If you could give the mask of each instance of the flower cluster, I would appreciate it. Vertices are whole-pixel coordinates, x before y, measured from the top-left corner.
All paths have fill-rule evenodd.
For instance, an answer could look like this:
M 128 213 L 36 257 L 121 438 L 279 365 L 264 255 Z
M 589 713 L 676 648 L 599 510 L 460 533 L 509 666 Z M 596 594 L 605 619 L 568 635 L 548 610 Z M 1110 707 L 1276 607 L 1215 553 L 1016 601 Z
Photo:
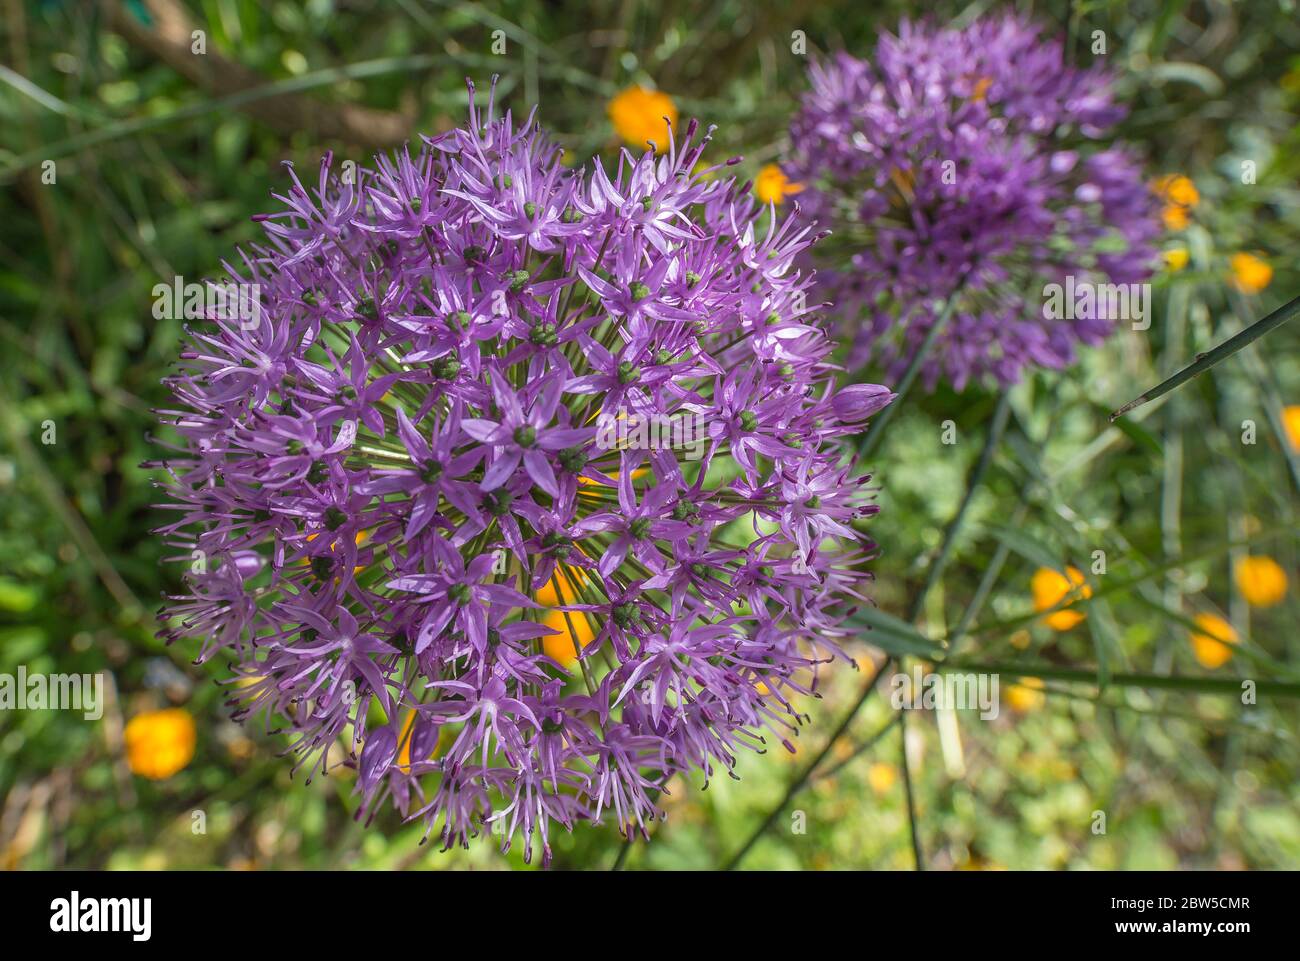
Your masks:
M 659 155 L 622 153 L 615 169 L 570 170 L 533 122 L 476 109 L 471 85 L 470 124 L 340 178 L 326 156 L 314 190 L 294 179 L 280 212 L 259 217 L 269 240 L 242 255 L 236 282 L 258 284 L 261 306 L 253 323 L 212 318 L 191 328 L 166 419 L 182 439 L 165 464 L 174 522 L 162 530 L 192 570 L 164 609 L 165 637 L 202 639 L 201 660 L 223 651 L 236 660 L 230 691 L 239 717 L 284 718 L 300 768 L 327 770 L 332 746 L 354 768 L 365 814 L 388 802 L 451 846 L 486 829 L 550 856 L 549 830 L 612 814 L 623 831 L 642 829 L 674 772 L 732 773 L 737 751 L 785 741 L 801 720 L 796 704 L 840 650 L 873 547 L 854 526 L 875 510 L 870 489 L 841 444 L 893 396 L 876 385 L 834 389 L 830 342 L 804 304 L 810 279 L 792 266 L 813 240 L 805 226 L 777 220 L 716 168 L 696 168 L 708 139 L 692 124 Z
M 807 186 L 799 201 L 807 213 L 835 230 L 835 238 L 817 249 L 831 269 L 819 272 L 819 280 L 854 341 L 853 364 L 875 358 L 895 370 L 906 364 L 953 297 L 953 316 L 922 369 L 930 387 L 943 375 L 959 390 L 971 379 L 991 374 L 1003 385 L 1017 381 L 1026 365 L 1060 368 L 1072 360 L 1075 342 L 1097 343 L 1109 332 L 1109 318 L 1046 319 L 1041 296 L 1045 284 L 1103 276 L 1115 283 L 1135 283 L 1148 276 L 1158 224 L 1156 201 L 1143 181 L 1139 164 L 1127 149 L 1102 142 L 1124 113 L 1113 101 L 1109 76 L 1100 68 L 1078 69 L 1064 62 L 1062 44 L 1040 36 L 1039 27 L 1015 14 L 987 17 L 961 29 L 903 23 L 898 36 L 882 35 L 872 63 L 842 53 L 811 67 L 811 88 L 791 125 L 790 176 Z

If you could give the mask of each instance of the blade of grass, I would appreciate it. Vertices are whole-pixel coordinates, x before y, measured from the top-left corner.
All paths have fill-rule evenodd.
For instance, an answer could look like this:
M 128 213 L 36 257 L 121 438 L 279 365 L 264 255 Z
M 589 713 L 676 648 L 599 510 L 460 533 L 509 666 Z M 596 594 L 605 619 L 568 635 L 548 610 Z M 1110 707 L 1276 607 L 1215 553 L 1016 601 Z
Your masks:
M 1110 417 L 1111 422 L 1150 401 L 1167 393 L 1226 359 L 1251 343 L 1300 313 L 1300 297 L 1296 297 L 1210 351 L 1199 355 L 1194 362 L 1112 413 Z
M 997 662 L 980 664 L 961 660 L 954 660 L 935 665 L 938 671 L 972 672 L 1005 675 L 1012 678 L 1035 678 L 1097 686 L 1096 670 L 1068 668 L 1047 664 L 1014 664 Z M 1244 679 L 1160 675 L 1144 673 L 1116 672 L 1110 676 L 1110 688 L 1129 687 L 1174 690 L 1199 693 L 1240 695 Z M 1300 698 L 1300 681 L 1288 681 L 1269 679 L 1251 679 L 1259 693 L 1291 698 Z
M 871 606 L 865 606 L 857 611 L 849 620 L 851 624 L 869 627 L 872 632 L 865 637 L 872 645 L 897 658 L 911 655 L 929 659 L 942 654 L 943 645 L 930 639 L 906 621 Z

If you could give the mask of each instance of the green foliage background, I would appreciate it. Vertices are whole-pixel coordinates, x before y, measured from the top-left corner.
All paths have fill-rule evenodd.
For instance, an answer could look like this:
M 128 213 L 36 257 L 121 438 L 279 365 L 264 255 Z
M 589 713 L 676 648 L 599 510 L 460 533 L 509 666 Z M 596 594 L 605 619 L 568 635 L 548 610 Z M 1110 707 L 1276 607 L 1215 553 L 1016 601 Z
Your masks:
M 180 7 L 206 35 L 208 55 L 236 62 L 261 79 L 242 91 L 219 69 L 194 78 L 130 35 L 159 24 L 156 2 L 0 2 L 0 671 L 107 672 L 114 694 L 100 723 L 59 712 L 0 712 L 0 867 L 521 867 L 488 844 L 440 855 L 394 819 L 360 827 L 346 775 L 307 786 L 289 780 L 283 739 L 230 724 L 213 681 L 222 670 L 154 640 L 153 610 L 181 569 L 148 531 L 160 522 L 145 460 L 156 456 L 150 409 L 166 402 L 159 382 L 177 352 L 178 323 L 151 318 L 153 284 L 212 275 L 224 256 L 259 233 L 250 220 L 285 183 L 283 160 L 311 172 L 325 148 L 364 162 L 374 145 L 320 132 L 345 103 L 407 117 L 411 136 L 462 122 L 466 78 L 501 74 L 498 96 L 520 113 L 539 101 L 543 120 L 578 160 L 617 149 L 604 104 L 632 81 L 668 91 L 683 115 L 719 125 L 713 156 L 744 155 L 743 175 L 779 158 L 807 59 L 791 53 L 792 31 L 804 31 L 811 53 L 841 47 L 863 55 L 903 16 L 970 17 L 999 5 L 826 2 L 443 2 L 439 0 L 189 0 Z M 1012 392 L 1010 420 L 916 629 L 943 638 L 969 608 L 975 628 L 953 656 L 964 665 L 1000 665 L 1004 689 L 1018 672 L 1053 667 L 1044 705 L 983 723 L 973 714 L 914 713 L 906 726 L 919 841 L 930 868 L 1300 867 L 1297 455 L 1282 438 L 1281 408 L 1300 402 L 1299 332 L 1288 325 L 1115 427 L 1106 413 L 1291 297 L 1300 285 L 1300 18 L 1291 0 L 1021 4 L 1069 33 L 1084 63 L 1100 30 L 1133 110 L 1124 132 L 1146 152 L 1152 174 L 1187 173 L 1202 194 L 1190 227 L 1167 241 L 1191 252 L 1187 268 L 1158 275 L 1151 330 L 1123 331 L 1064 375 L 1038 375 Z M 876 596 L 881 610 L 902 618 L 965 491 L 998 397 L 977 389 L 909 398 L 872 459 L 881 485 Z M 878 693 L 831 754 L 836 770 L 802 790 L 742 863 L 767 868 L 912 867 L 913 857 L 898 728 L 855 754 L 892 716 Z M 797 756 L 743 757 L 739 781 L 675 782 L 653 844 L 629 852 L 628 868 L 712 868 L 740 847 L 855 698 L 863 678 L 843 670 L 810 711 Z M 158 784 L 132 776 L 121 753 L 122 722 L 143 709 L 180 703 L 198 722 L 198 752 L 186 770 Z M 1041 562 L 1089 567 L 1095 550 L 1107 553 L 1084 624 L 1058 634 L 1033 618 L 1028 579 Z M 1278 607 L 1252 610 L 1232 586 L 1232 563 L 1247 553 L 1269 553 L 1289 571 L 1293 589 Z M 1219 612 L 1248 639 L 1225 667 L 1206 672 L 1190 656 L 1189 618 Z M 623 843 L 611 824 L 558 839 L 557 868 L 608 867 Z M 1275 268 L 1271 286 L 1248 298 L 1226 284 L 1230 255 L 1257 251 Z M 289 96 L 293 123 L 248 114 L 271 93 Z M 1274 682 L 1251 707 L 1240 704 L 1239 678 Z M 1255 162 L 1258 182 L 1242 183 L 1242 160 Z M 859 661 L 867 671 L 874 651 L 864 634 Z M 941 425 L 951 419 L 958 442 L 942 444 Z M 1257 443 L 1242 443 L 1245 420 L 1257 424 Z M 192 832 L 194 811 L 205 812 L 207 833 Z M 1106 834 L 1094 834 L 1095 810 L 1107 813 Z M 56 443 L 41 443 L 46 420 L 55 423 Z

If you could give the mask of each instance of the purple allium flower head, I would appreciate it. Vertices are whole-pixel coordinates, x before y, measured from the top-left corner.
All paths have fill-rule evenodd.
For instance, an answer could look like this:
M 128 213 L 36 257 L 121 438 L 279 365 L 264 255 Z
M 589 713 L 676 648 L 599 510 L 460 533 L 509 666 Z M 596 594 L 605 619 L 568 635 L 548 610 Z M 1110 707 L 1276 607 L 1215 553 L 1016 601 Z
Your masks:
M 284 718 L 301 768 L 324 772 L 329 748 L 341 741 L 366 815 L 388 802 L 451 846 L 489 827 L 550 858 L 550 830 L 612 816 L 626 833 L 656 816 L 655 798 L 675 772 L 732 773 L 737 751 L 788 740 L 800 720 L 797 697 L 815 690 L 823 666 L 842 653 L 843 620 L 861 601 L 871 545 L 853 525 L 875 511 L 869 487 L 840 444 L 891 398 L 882 387 L 834 391 L 829 341 L 804 303 L 810 279 L 791 266 L 814 239 L 796 221 L 779 222 L 717 168 L 696 169 L 707 140 L 692 123 L 663 156 L 622 153 L 614 170 L 571 171 L 533 123 L 477 111 L 471 91 L 470 124 L 341 179 L 326 156 L 314 187 L 294 181 L 278 212 L 260 217 L 269 240 L 245 253 L 233 282 L 258 284 L 260 311 L 244 324 L 212 316 L 190 329 L 167 421 L 181 437 L 178 455 L 165 463 L 174 522 L 162 530 L 193 566 L 183 595 L 169 599 L 164 637 L 201 639 L 200 660 L 225 652 L 237 662 L 230 692 L 239 717 Z M 568 651 L 549 646 L 543 597 L 571 624 Z
M 1041 36 L 1040 27 L 1014 13 L 982 18 L 961 29 L 903 22 L 898 36 L 882 35 L 872 63 L 842 53 L 810 67 L 811 88 L 791 125 L 793 155 L 786 172 L 806 186 L 800 197 L 804 212 L 835 231 L 817 250 L 818 283 L 822 297 L 832 301 L 852 343 L 851 366 L 875 358 L 895 373 L 906 365 L 950 297 L 957 296 L 952 320 L 926 361 L 923 374 L 930 389 L 944 375 L 959 390 L 971 379 L 991 375 L 1004 385 L 1017 382 L 1026 366 L 1062 367 L 1072 361 L 1076 342 L 1099 343 L 1111 329 L 1110 317 L 1046 318 L 1043 288 L 1073 274 L 1075 281 L 1137 283 L 1149 275 L 1158 227 L 1155 200 L 1142 180 L 1140 164 L 1127 148 L 1106 145 L 1105 139 L 1124 112 L 1112 99 L 1111 78 L 1100 66 L 1082 70 L 1064 63 L 1061 43 Z

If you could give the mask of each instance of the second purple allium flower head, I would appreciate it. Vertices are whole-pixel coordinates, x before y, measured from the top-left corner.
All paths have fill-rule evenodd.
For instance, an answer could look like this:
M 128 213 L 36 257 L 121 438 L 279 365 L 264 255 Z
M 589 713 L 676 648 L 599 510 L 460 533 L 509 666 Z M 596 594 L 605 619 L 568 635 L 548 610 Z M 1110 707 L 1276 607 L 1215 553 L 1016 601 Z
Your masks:
M 942 375 L 960 390 L 970 379 L 991 376 L 1003 385 L 1016 382 L 1026 366 L 1062 367 L 1073 359 L 1076 342 L 1095 344 L 1108 335 L 1113 317 L 1079 316 L 1062 319 L 1045 317 L 1042 290 L 1071 276 L 1080 281 L 1138 282 L 1149 274 L 1156 232 L 1155 204 L 1132 152 L 1104 141 L 1124 112 L 1112 100 L 1110 75 L 1100 67 L 1081 69 L 1065 63 L 1062 44 L 1043 37 L 1035 24 L 1013 14 L 983 18 L 962 29 L 903 23 L 898 36 L 883 35 L 870 62 L 843 53 L 811 67 L 811 88 L 791 126 L 793 155 L 786 171 L 805 186 L 800 205 L 835 235 L 818 247 L 819 283 L 853 341 L 854 364 L 876 359 L 896 371 L 907 363 L 952 297 L 955 311 L 922 369 L 931 387 Z
M 287 721 L 300 766 L 325 771 L 332 746 L 342 744 L 366 813 L 388 802 L 451 845 L 488 828 L 549 858 L 551 826 L 612 817 L 625 832 L 655 816 L 657 792 L 675 772 L 732 773 L 737 751 L 787 741 L 823 665 L 840 653 L 841 622 L 860 601 L 870 547 L 853 526 L 876 508 L 840 444 L 891 397 L 882 387 L 833 388 L 829 341 L 804 308 L 809 278 L 791 266 L 812 241 L 805 227 L 778 222 L 714 169 L 695 169 L 706 143 L 693 124 L 663 156 L 622 154 L 616 170 L 571 171 L 530 120 L 520 128 L 489 106 L 484 116 L 471 105 L 470 124 L 341 179 L 326 158 L 313 189 L 294 179 L 279 212 L 260 217 L 269 239 L 244 255 L 238 281 L 260 285 L 260 313 L 251 325 L 215 317 L 191 329 L 168 418 L 182 442 L 167 464 L 173 523 L 163 530 L 184 555 L 207 558 L 165 610 L 167 637 L 202 639 L 201 659 L 222 652 L 237 660 L 231 693 L 240 713 Z M 537 597 L 561 601 L 571 651 L 555 650 Z

